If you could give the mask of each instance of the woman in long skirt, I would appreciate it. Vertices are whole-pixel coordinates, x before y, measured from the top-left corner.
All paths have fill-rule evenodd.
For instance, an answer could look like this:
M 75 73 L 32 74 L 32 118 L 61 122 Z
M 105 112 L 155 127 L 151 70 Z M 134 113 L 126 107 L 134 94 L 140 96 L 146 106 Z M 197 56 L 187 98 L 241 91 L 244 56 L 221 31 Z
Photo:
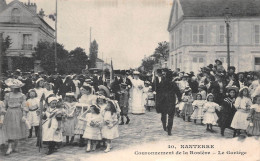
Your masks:
M 132 86 L 133 89 L 132 96 L 131 102 L 132 100 L 132 113 L 135 114 L 144 114 L 145 112 L 145 110 L 143 98 L 143 93 L 144 83 L 143 81 L 139 79 L 139 75 L 140 73 L 136 71 L 132 74 L 134 74 L 134 79 L 130 80 L 132 81 L 133 88 Z
M 25 103 L 26 99 L 26 96 L 20 92 L 20 88 L 24 85 L 21 81 L 14 79 L 6 79 L 5 84 L 11 88 L 11 92 L 5 95 L 5 101 L 4 99 L 5 106 L 7 109 L 3 123 L 3 125 L 8 143 L 8 149 L 5 155 L 9 155 L 12 151 L 16 151 L 16 148 L 18 144 L 18 140 L 26 138 L 26 126 L 25 124 L 26 112 L 24 112 Z M 12 147 L 13 144 L 13 149 Z

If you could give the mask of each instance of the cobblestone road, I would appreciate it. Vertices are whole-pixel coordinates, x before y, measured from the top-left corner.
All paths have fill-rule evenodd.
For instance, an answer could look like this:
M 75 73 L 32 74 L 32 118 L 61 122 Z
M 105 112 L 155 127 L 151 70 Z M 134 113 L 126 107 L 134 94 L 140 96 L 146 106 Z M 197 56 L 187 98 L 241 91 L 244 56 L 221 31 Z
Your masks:
M 131 120 L 129 125 L 120 126 L 120 137 L 112 142 L 113 147 L 112 152 L 117 151 L 129 148 L 138 145 L 145 143 L 149 143 L 161 141 L 173 141 L 191 140 L 203 138 L 214 138 L 216 139 L 221 138 L 218 127 L 213 127 L 216 133 L 207 132 L 205 126 L 201 125 L 196 125 L 192 122 L 185 122 L 180 118 L 175 117 L 174 120 L 173 135 L 168 137 L 167 133 L 162 130 L 160 119 L 160 115 L 153 110 L 152 112 L 148 112 L 143 115 L 129 115 Z M 97 151 L 88 153 L 85 152 L 85 148 L 83 148 L 76 146 L 67 146 L 63 147 L 56 152 L 49 156 L 45 155 L 47 149 L 45 148 L 40 152 L 38 152 L 38 148 L 35 146 L 36 138 L 32 138 L 20 142 L 19 148 L 19 152 L 13 153 L 8 156 L 4 156 L 4 153 L 7 147 L 6 146 L 1 148 L 0 160 L 13 161 L 30 160 L 34 161 L 43 160 L 55 161 L 62 160 L 80 160 L 83 158 L 92 158 L 98 155 L 102 155 L 104 153 L 102 149 L 98 149 Z M 226 130 L 225 138 L 232 138 L 232 130 Z M 78 137 L 76 137 L 77 142 Z

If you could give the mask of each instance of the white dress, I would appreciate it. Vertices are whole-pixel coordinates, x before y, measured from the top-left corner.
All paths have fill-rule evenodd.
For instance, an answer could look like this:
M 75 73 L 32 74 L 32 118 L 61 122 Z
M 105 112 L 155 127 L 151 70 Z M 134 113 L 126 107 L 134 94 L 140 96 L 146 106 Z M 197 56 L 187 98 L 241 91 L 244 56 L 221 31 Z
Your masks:
M 138 79 L 132 79 L 132 100 L 131 98 L 132 112 L 134 114 L 144 114 L 145 112 L 145 110 L 143 98 L 143 94 L 144 82 L 142 80 Z M 141 87 L 142 87 L 142 89 L 138 88 Z
M 29 111 L 27 115 L 27 118 L 31 126 L 39 126 L 39 122 L 40 118 L 37 114 L 36 112 L 39 107 L 39 102 L 38 98 L 34 98 L 32 99 L 28 99 L 26 102 L 26 108 L 28 108 L 28 112 Z
M 105 111 L 104 116 L 104 124 L 102 128 L 102 138 L 109 139 L 114 139 L 119 137 L 118 124 L 118 120 L 117 113 L 115 113 L 112 115 L 111 116 L 111 111 Z
M 82 95 L 80 99 L 79 98 L 79 103 L 83 103 L 89 105 L 90 106 L 96 104 L 96 102 L 97 96 L 90 94 L 92 95 Z
M 191 119 L 203 119 L 204 115 L 203 111 L 203 107 L 206 102 L 205 100 L 195 100 L 192 104 L 193 108 L 194 106 L 194 111 L 192 115 L 191 114 Z M 198 108 L 195 108 L 196 107 Z
M 40 100 L 43 94 L 45 94 L 46 98 L 47 96 L 46 95 L 47 89 L 45 88 L 34 88 L 34 90 L 35 90 L 37 94 L 37 97 L 39 100 L 40 103 Z
M 86 116 L 86 127 L 84 132 L 83 137 L 84 138 L 92 140 L 102 140 L 101 129 L 103 122 L 103 120 L 102 115 L 98 114 L 96 114 L 88 113 Z M 93 126 L 89 125 L 92 123 L 90 122 L 94 122 L 95 125 Z
M 233 118 L 231 125 L 232 128 L 237 129 L 246 130 L 249 124 L 249 120 L 248 122 L 247 118 L 250 112 L 250 107 L 252 105 L 252 102 L 250 98 L 244 97 L 243 98 L 239 97 L 236 100 L 234 105 L 237 110 Z M 246 111 L 246 105 L 249 106 L 249 107 Z
M 54 111 L 56 109 L 50 109 L 52 108 L 48 107 L 46 112 L 47 120 L 43 125 L 42 128 L 43 128 L 42 133 L 42 139 L 43 141 L 47 141 L 62 142 L 63 140 L 62 130 L 57 131 L 58 126 L 58 122 L 55 117 L 54 115 L 51 119 L 50 116 Z
M 216 112 L 217 108 L 219 111 L 219 105 L 214 102 L 206 102 L 203 107 L 206 112 L 205 111 L 203 122 L 204 124 L 208 124 L 217 125 L 218 116 L 217 116 Z

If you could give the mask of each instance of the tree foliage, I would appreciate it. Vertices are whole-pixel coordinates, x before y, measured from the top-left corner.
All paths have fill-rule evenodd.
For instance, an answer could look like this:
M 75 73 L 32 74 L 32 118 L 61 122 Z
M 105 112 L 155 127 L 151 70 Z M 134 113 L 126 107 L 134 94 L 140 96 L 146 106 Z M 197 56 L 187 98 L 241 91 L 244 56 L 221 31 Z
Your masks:
M 88 60 L 88 57 L 83 48 L 78 47 L 73 50 L 69 52 L 65 49 L 63 45 L 59 44 L 57 44 L 57 68 L 59 73 L 64 73 L 68 74 L 73 73 L 81 73 L 83 68 L 84 70 L 89 63 Z M 41 66 L 45 71 L 49 73 L 53 73 L 55 70 L 55 45 L 54 43 L 44 42 L 39 42 L 36 48 L 35 47 L 34 59 L 37 60 L 41 60 Z
M 168 59 L 169 55 L 169 43 L 165 41 L 161 42 L 159 42 L 157 47 L 155 49 L 154 53 L 146 59 L 143 60 L 141 66 L 141 68 L 142 66 L 145 72 L 150 72 L 152 71 L 155 64 L 159 63 L 160 59 L 162 58 L 166 60 Z
M 78 47 L 74 49 L 75 50 L 70 51 L 69 56 L 68 63 L 70 67 L 69 68 L 69 72 L 72 73 L 81 73 L 83 69 L 85 69 L 88 64 L 88 57 L 83 48 Z
M 90 60 L 90 65 L 89 63 L 90 67 L 91 68 L 95 68 L 96 66 L 96 60 L 98 56 L 98 45 L 95 39 L 91 44 L 90 49 L 90 56 L 89 54 Z
M 50 43 L 46 41 L 44 42 L 38 42 L 37 46 L 35 49 L 34 58 L 37 60 L 41 60 L 41 66 L 46 72 L 51 73 L 54 71 L 55 71 L 55 43 Z M 57 66 L 58 72 L 64 73 L 68 70 L 63 66 L 67 63 L 68 55 L 69 57 L 69 52 L 66 50 L 62 44 L 57 43 Z

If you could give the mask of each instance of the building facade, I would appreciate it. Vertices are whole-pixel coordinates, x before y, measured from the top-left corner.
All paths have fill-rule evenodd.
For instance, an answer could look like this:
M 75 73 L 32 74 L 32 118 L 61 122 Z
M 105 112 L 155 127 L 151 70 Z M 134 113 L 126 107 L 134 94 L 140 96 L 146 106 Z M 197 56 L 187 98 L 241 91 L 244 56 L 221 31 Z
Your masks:
M 24 71 L 34 69 L 37 73 L 40 69 L 39 62 L 32 59 L 34 51 L 34 49 L 39 41 L 44 41 L 53 42 L 55 37 L 54 35 L 55 31 L 37 12 L 37 5 L 34 3 L 23 3 L 17 0 L 14 0 L 8 4 L 6 4 L 5 0 L 0 0 L 0 30 L 3 34 L 4 38 L 9 36 L 11 40 L 11 47 L 9 48 L 4 56 L 5 62 L 7 62 L 7 70 L 13 70 L 20 69 Z
M 231 66 L 235 66 L 238 72 L 245 71 L 260 70 L 260 0 L 191 0 L 174 0 L 168 26 L 170 47 L 170 52 L 168 62 L 168 68 L 175 69 L 179 68 L 183 71 L 188 72 L 193 71 L 197 74 L 201 67 L 206 66 L 210 64 L 214 64 L 216 59 L 220 59 L 223 63 L 223 67 L 227 68 L 227 51 L 225 15 L 226 8 L 228 8 L 232 15 L 230 25 L 230 60 Z

